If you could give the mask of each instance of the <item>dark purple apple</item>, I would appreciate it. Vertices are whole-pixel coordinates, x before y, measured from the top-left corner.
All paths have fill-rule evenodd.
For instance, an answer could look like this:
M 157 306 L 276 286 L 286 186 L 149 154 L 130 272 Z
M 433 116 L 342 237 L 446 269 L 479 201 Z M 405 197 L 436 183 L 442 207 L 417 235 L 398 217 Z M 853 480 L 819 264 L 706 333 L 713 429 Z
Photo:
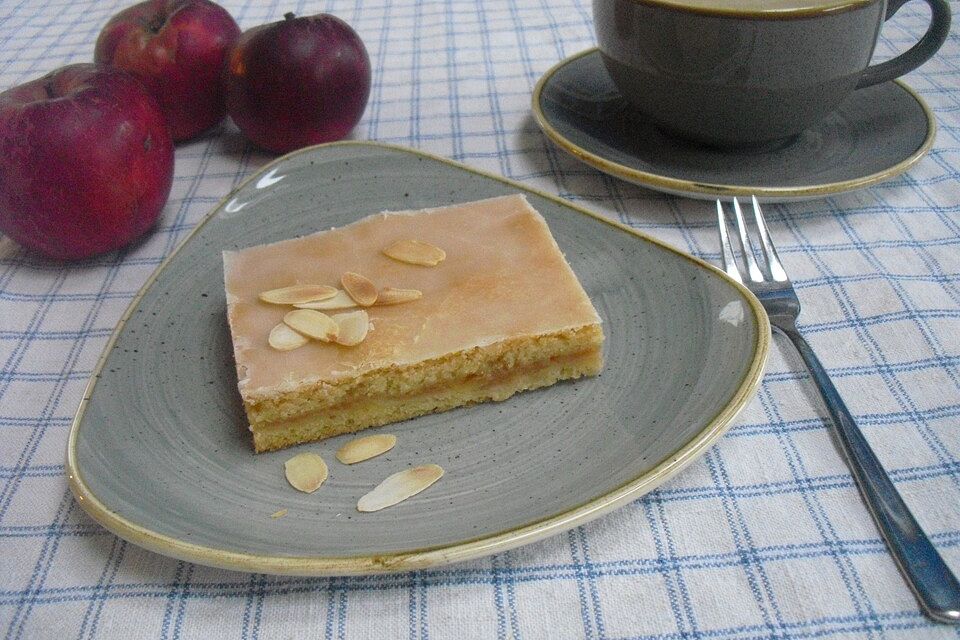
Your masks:
M 172 183 L 174 160 L 173 144 L 158 103 L 133 76 L 117 69 L 91 64 L 74 64 L 0 93 L 0 230 L 21 245 L 54 259 L 68 260 L 84 258 L 116 249 L 139 237 L 155 223 L 167 199 Z
M 135 75 L 159 101 L 175 141 L 191 138 L 218 123 L 225 115 L 223 91 L 220 79 L 227 54 L 240 35 L 239 26 L 225 9 L 209 0 L 148 0 L 129 7 L 112 17 L 102 30 L 95 46 L 94 62 L 116 66 Z
M 360 38 L 349 25 L 332 15 L 324 14 L 298 18 L 289 12 L 282 21 L 256 27 L 244 32 L 230 53 L 225 73 L 226 98 L 228 113 L 243 133 L 258 146 L 281 153 L 314 144 L 339 140 L 349 133 L 362 116 L 369 95 L 371 75 L 369 57 Z

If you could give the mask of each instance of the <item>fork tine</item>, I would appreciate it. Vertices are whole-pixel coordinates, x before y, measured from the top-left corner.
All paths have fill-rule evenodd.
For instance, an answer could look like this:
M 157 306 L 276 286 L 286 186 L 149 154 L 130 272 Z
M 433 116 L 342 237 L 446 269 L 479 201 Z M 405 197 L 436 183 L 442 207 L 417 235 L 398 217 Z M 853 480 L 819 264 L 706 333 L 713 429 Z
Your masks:
M 741 248 L 747 265 L 750 278 L 753 282 L 762 282 L 764 278 L 757 264 L 753 248 L 748 236 L 746 226 L 738 200 L 734 196 L 733 201 L 736 225 L 738 233 Z
M 768 233 L 765 221 L 762 213 L 761 208 L 756 196 L 752 196 L 752 203 L 756 225 L 757 225 L 764 255 L 773 279 L 778 282 L 787 282 L 788 278 L 783 267 L 771 238 Z
M 722 263 L 723 268 L 730 277 L 742 284 L 743 281 L 736 263 L 727 229 L 726 217 L 720 199 L 716 201 L 717 206 L 718 222 L 718 228 L 720 239 Z

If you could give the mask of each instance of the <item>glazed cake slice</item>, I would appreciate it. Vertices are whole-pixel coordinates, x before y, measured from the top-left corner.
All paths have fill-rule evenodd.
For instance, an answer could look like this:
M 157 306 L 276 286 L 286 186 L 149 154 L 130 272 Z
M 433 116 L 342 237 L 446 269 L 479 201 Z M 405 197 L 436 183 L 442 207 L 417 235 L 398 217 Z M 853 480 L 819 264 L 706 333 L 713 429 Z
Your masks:
M 603 335 L 600 318 L 553 238 L 544 219 L 519 194 L 428 210 L 379 213 L 344 227 L 289 240 L 224 253 L 225 289 L 240 391 L 257 452 L 268 451 L 478 402 L 503 400 L 520 391 L 551 385 L 561 380 L 596 374 L 601 370 Z M 293 307 L 262 302 L 260 293 L 299 284 L 340 286 L 345 271 L 363 275 L 380 288 L 416 289 L 423 296 L 402 304 L 366 306 L 370 327 L 365 339 L 352 347 L 311 339 L 298 348 L 283 352 L 270 346 L 267 337 Z M 444 250 L 445 258 L 433 267 L 391 259 L 384 251 L 398 241 L 411 240 Z

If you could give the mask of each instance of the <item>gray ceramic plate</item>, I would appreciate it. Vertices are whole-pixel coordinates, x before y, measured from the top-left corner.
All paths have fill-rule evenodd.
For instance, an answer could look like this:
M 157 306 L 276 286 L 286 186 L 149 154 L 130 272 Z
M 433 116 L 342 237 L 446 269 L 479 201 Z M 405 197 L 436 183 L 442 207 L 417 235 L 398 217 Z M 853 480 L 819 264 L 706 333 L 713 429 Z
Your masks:
M 306 149 L 273 162 L 227 197 L 158 270 L 132 304 L 110 342 L 71 430 L 67 458 L 71 487 L 84 509 L 108 529 L 141 546 L 181 559 L 240 570 L 312 575 L 366 573 L 417 568 L 477 557 L 527 543 L 573 527 L 640 496 L 675 473 L 719 437 L 756 389 L 768 349 L 770 328 L 755 298 L 715 268 L 553 197 L 443 159 L 407 149 L 369 143 L 340 143 Z M 517 395 L 509 400 L 424 417 L 380 429 L 398 435 L 397 448 L 379 458 L 347 468 L 332 456 L 350 435 L 298 448 L 320 453 L 331 467 L 328 482 L 313 495 L 298 493 L 285 484 L 283 465 L 291 450 L 253 455 L 238 396 L 222 291 L 221 250 L 274 241 L 346 223 L 380 210 L 435 206 L 517 192 L 525 193 L 546 220 L 605 322 L 607 363 L 602 376 Z M 426 462 L 440 463 L 447 475 L 419 496 L 378 513 L 359 514 L 355 501 L 394 470 Z M 285 518 L 270 518 L 279 509 L 289 510 Z
M 889 179 L 907 170 L 923 157 L 934 141 L 936 127 L 933 115 L 921 98 L 902 82 L 889 82 L 853 92 L 828 118 L 783 146 L 765 151 L 718 150 L 683 142 L 664 134 L 633 111 L 619 93 L 605 70 L 598 49 L 589 49 L 563 60 L 542 77 L 533 93 L 532 109 L 538 125 L 555 144 L 584 162 L 611 175 L 650 188 L 674 194 L 703 199 L 755 195 L 765 201 L 805 200 L 858 189 Z

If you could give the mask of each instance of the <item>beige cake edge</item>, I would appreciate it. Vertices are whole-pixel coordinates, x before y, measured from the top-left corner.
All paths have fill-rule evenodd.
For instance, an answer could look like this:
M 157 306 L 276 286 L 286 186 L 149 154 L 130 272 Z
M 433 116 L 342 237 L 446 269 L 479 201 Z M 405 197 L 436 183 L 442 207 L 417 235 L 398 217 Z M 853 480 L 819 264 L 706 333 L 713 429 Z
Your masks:
M 480 402 L 504 400 L 518 392 L 551 385 L 562 380 L 597 375 L 602 369 L 603 330 L 599 322 L 543 335 L 509 339 L 405 366 L 389 366 L 367 372 L 338 384 L 319 382 L 301 384 L 297 389 L 262 398 L 256 402 L 244 401 L 257 453 L 274 450 Z

